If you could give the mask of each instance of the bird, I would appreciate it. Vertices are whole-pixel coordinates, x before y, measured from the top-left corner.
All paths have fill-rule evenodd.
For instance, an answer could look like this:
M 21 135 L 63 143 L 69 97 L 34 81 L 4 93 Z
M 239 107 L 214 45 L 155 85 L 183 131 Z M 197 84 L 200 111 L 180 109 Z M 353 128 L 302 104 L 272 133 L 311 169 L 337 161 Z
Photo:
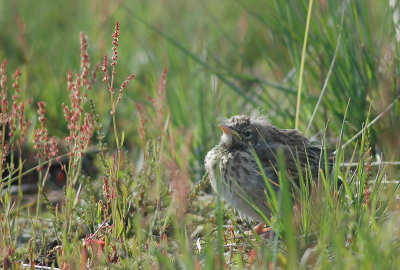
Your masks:
M 321 159 L 322 148 L 314 143 L 301 132 L 295 129 L 283 129 L 273 126 L 265 115 L 261 114 L 258 110 L 254 110 L 250 115 L 236 115 L 228 119 L 223 119 L 219 126 L 222 131 L 222 135 L 218 144 L 206 154 L 204 165 L 214 191 L 222 196 L 233 208 L 237 210 L 242 218 L 247 218 L 261 224 L 265 222 L 264 216 L 271 217 L 271 210 L 268 204 L 267 196 L 269 192 L 263 172 L 275 193 L 280 193 L 279 179 L 278 151 L 283 153 L 287 175 L 293 185 L 300 185 L 300 174 L 307 175 L 308 179 L 317 180 L 320 168 L 324 168 L 325 157 Z M 329 168 L 333 166 L 333 157 L 332 153 L 327 153 Z

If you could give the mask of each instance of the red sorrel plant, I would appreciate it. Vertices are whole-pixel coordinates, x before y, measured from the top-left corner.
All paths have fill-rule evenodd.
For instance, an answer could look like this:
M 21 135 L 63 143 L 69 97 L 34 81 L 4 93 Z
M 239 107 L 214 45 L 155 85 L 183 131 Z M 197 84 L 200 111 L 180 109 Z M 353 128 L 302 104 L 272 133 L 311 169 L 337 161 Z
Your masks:
M 46 181 L 49 175 L 51 165 L 50 161 L 58 154 L 58 149 L 56 144 L 55 137 L 49 138 L 47 126 L 46 110 L 45 107 L 46 103 L 41 100 L 38 104 L 38 108 L 37 112 L 40 127 L 35 130 L 34 141 L 34 148 L 37 152 L 36 156 L 38 160 L 38 164 L 37 168 L 38 172 L 38 188 L 36 206 L 36 214 L 35 219 L 33 225 L 34 226 L 33 231 L 33 248 L 35 251 L 36 245 L 36 235 L 39 223 L 39 216 L 41 208 L 41 198 Z
M 103 243 L 101 249 L 97 251 L 101 253 L 93 257 L 93 264 L 100 258 L 101 254 L 105 254 L 109 262 L 114 262 L 117 260 L 116 251 L 116 243 L 109 238 L 110 232 L 113 239 L 121 239 L 121 247 L 125 250 L 121 237 L 121 232 L 125 238 L 124 221 L 127 214 L 126 199 L 126 193 L 123 195 L 124 200 L 120 200 L 118 185 L 120 174 L 120 170 L 122 163 L 122 153 L 121 149 L 124 141 L 124 131 L 120 139 L 118 133 L 116 119 L 116 110 L 121 99 L 124 90 L 135 75 L 131 75 L 122 83 L 117 94 L 114 88 L 115 78 L 116 73 L 115 69 L 118 58 L 118 52 L 119 24 L 117 21 L 113 35 L 112 48 L 113 54 L 111 58 L 111 64 L 109 64 L 107 56 L 104 56 L 102 68 L 104 75 L 103 80 L 107 85 L 110 94 L 111 110 L 110 114 L 112 119 L 117 152 L 112 154 L 108 154 L 102 141 L 104 137 L 101 130 L 101 124 L 95 111 L 94 102 L 91 101 L 92 110 L 95 117 L 91 120 L 95 122 L 95 129 L 97 130 L 100 149 L 100 157 L 104 168 L 103 177 L 103 192 L 105 203 L 101 199 L 98 203 L 98 209 L 103 215 L 102 221 L 100 227 L 102 231 L 98 230 L 88 238 L 91 241 L 85 241 L 84 245 L 85 255 L 87 258 L 87 247 L 93 250 L 94 246 L 93 243 Z
M 25 106 L 32 101 L 23 101 L 20 96 L 21 89 L 20 86 L 20 69 L 18 68 L 13 76 L 14 80 L 12 87 L 14 91 L 12 98 L 11 108 L 9 108 L 7 85 L 8 78 L 6 68 L 6 59 L 1 64 L 0 76 L 1 74 L 0 85 L 0 100 L 1 104 L 0 119 L 0 192 L 0 250 L 8 250 L 8 254 L 3 258 L 4 254 L 0 254 L 0 261 L 7 261 L 10 256 L 15 263 L 14 252 L 17 242 L 17 238 L 11 238 L 10 235 L 18 235 L 20 227 L 12 224 L 18 224 L 21 199 L 22 199 L 21 183 L 22 173 L 22 166 L 24 162 L 22 159 L 22 150 L 26 137 L 26 133 L 30 123 L 25 120 Z M 17 179 L 19 186 L 17 199 L 11 197 L 11 183 Z
M 104 74 L 103 81 L 107 83 L 108 89 L 110 93 L 111 111 L 110 113 L 112 117 L 113 127 L 117 151 L 117 154 L 106 157 L 103 150 L 102 153 L 103 162 L 105 166 L 104 177 L 103 176 L 104 184 L 103 190 L 106 201 L 106 205 L 105 218 L 108 218 L 108 208 L 111 207 L 113 215 L 117 213 L 116 209 L 118 200 L 114 200 L 114 198 L 118 197 L 118 190 L 117 188 L 121 164 L 121 150 L 124 140 L 124 132 L 122 132 L 121 140 L 119 138 L 116 120 L 116 109 L 122 97 L 122 93 L 130 81 L 134 78 L 134 74 L 131 74 L 122 84 L 119 89 L 117 98 L 115 98 L 115 94 L 114 83 L 116 74 L 115 69 L 118 58 L 118 40 L 120 32 L 119 23 L 117 20 L 115 30 L 112 36 L 113 39 L 112 44 L 113 44 L 112 48 L 113 54 L 111 58 L 111 68 L 109 65 L 106 54 L 104 57 L 102 68 Z M 112 216 L 113 223 L 118 220 L 116 216 Z
M 70 105 L 62 104 L 65 118 L 68 124 L 69 135 L 66 138 L 68 147 L 69 159 L 68 166 L 61 165 L 66 175 L 66 197 L 63 212 L 65 219 L 63 239 L 63 243 L 67 243 L 69 240 L 67 236 L 71 230 L 73 223 L 73 213 L 77 204 L 79 195 L 80 187 L 76 191 L 75 187 L 82 174 L 82 158 L 90 144 L 94 129 L 94 124 L 93 115 L 85 110 L 85 106 L 88 100 L 87 94 L 94 83 L 98 65 L 91 71 L 91 64 L 89 55 L 87 50 L 88 46 L 87 38 L 82 32 L 80 35 L 80 44 L 81 64 L 80 71 L 74 75 L 70 70 L 67 77 Z M 68 249 L 68 244 L 63 247 Z
M 127 84 L 133 79 L 134 75 L 130 75 L 122 84 L 118 92 L 114 90 L 115 72 L 118 56 L 119 23 L 117 22 L 113 36 L 113 53 L 110 63 L 105 55 L 102 68 L 104 74 L 103 81 L 107 83 L 110 94 L 112 120 L 117 151 L 113 154 L 106 153 L 105 148 L 101 147 L 100 157 L 104 166 L 103 185 L 104 200 L 99 200 L 98 209 L 102 214 L 101 231 L 97 230 L 90 238 L 89 244 L 85 245 L 85 250 L 96 253 L 95 248 L 91 243 L 102 243 L 101 252 L 106 256 L 108 261 L 112 262 L 118 258 L 120 253 L 115 250 L 122 250 L 124 254 L 128 249 L 125 245 L 126 233 L 131 225 L 127 225 L 128 215 L 127 191 L 124 180 L 121 176 L 121 166 L 123 166 L 122 149 L 124 138 L 124 132 L 122 132 L 121 138 L 117 129 L 116 110 Z M 145 159 L 140 175 L 135 179 L 132 192 L 136 195 L 132 206 L 135 210 L 134 229 L 140 235 L 144 224 L 150 237 L 155 230 L 162 239 L 166 239 L 165 231 L 168 221 L 169 212 L 162 212 L 171 204 L 167 186 L 162 179 L 163 171 L 161 166 L 165 140 L 169 124 L 169 117 L 164 121 L 164 100 L 166 69 L 164 69 L 155 98 L 149 98 L 156 112 L 155 129 L 162 132 L 158 138 L 147 140 L 146 135 L 146 118 L 143 104 L 137 104 L 139 115 L 139 133 L 142 143 Z M 185 209 L 188 185 L 179 181 L 188 176 L 179 172 L 175 163 L 169 165 L 172 170 L 171 177 L 176 180 L 171 186 L 174 190 L 174 196 L 176 211 L 181 210 L 179 218 Z M 99 133 L 100 146 L 103 136 L 98 119 L 95 116 L 96 128 Z M 137 244 L 140 250 L 143 245 L 148 246 L 151 242 L 142 243 L 139 239 Z M 141 262 L 141 252 L 138 251 L 136 259 Z M 92 259 L 94 264 L 100 255 L 93 255 Z M 94 110 L 94 103 L 91 104 Z M 142 223 L 144 219 L 148 220 Z M 124 179 L 126 175 L 124 171 Z
M 174 136 L 170 122 L 170 114 L 169 107 L 165 108 L 166 74 L 166 69 L 164 68 L 155 96 L 147 98 L 152 104 L 149 108 L 145 108 L 141 103 L 136 105 L 140 119 L 139 128 L 139 132 L 143 145 L 143 150 L 145 154 L 145 160 L 137 183 L 144 186 L 139 186 L 137 191 L 139 195 L 136 203 L 138 213 L 134 216 L 141 216 L 142 212 L 146 211 L 149 215 L 141 217 L 145 220 L 148 220 L 148 227 L 145 228 L 148 233 L 148 240 L 143 244 L 155 253 L 159 264 L 163 266 L 165 262 L 165 258 L 174 253 L 172 246 L 168 244 L 168 238 L 175 239 L 184 250 L 190 246 L 187 235 L 186 217 L 189 201 L 189 171 L 186 165 L 179 166 L 175 156 L 178 156 L 184 159 L 189 156 L 188 151 L 189 147 L 180 147 L 178 154 L 175 154 L 175 145 Z M 189 146 L 191 141 L 191 136 L 187 136 L 184 145 Z M 136 234 L 140 236 L 140 231 L 143 227 L 136 227 Z M 149 111 L 153 111 L 154 117 L 144 117 L 152 113 Z M 152 127 L 152 132 L 145 132 Z M 170 141 L 167 143 L 168 135 Z M 167 156 L 164 152 L 168 152 Z

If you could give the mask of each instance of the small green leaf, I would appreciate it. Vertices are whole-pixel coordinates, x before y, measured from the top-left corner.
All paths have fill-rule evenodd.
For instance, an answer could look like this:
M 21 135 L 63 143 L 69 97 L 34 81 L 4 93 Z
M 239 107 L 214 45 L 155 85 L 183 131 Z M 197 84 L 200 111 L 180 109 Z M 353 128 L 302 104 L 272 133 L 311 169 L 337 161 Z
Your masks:
M 125 137 L 125 133 L 123 130 L 122 133 L 121 138 L 120 147 L 122 147 L 124 142 Z

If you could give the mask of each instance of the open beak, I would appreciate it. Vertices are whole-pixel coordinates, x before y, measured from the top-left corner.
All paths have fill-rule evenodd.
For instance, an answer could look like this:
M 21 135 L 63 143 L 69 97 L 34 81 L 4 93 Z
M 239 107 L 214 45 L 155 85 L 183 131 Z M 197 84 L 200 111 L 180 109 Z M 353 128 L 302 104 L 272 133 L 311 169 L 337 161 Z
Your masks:
M 232 132 L 233 130 L 226 125 L 221 124 L 220 126 L 219 124 L 220 129 L 222 130 L 224 134 L 228 135 L 232 134 Z
M 229 126 L 222 124 L 219 125 L 219 126 L 221 130 L 222 130 L 224 134 L 230 136 L 232 134 L 236 136 L 240 139 L 241 139 L 241 137 L 238 132 L 237 132 L 229 127 Z

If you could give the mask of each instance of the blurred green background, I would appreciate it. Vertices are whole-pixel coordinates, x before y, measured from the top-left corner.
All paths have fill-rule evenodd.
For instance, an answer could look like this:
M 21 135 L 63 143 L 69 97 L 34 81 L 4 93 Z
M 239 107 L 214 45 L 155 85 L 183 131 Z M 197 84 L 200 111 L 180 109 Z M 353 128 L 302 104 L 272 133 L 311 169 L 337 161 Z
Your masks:
M 126 90 L 117 111 L 118 129 L 126 134 L 125 147 L 134 157 L 140 155 L 138 129 L 139 119 L 135 104 L 144 103 L 146 110 L 146 117 L 151 124 L 156 115 L 147 96 L 155 97 L 163 68 L 167 67 L 166 106 L 169 106 L 178 162 L 189 162 L 194 180 L 200 178 L 203 172 L 203 160 L 206 153 L 218 141 L 219 131 L 216 125 L 218 117 L 249 113 L 254 108 L 261 108 L 276 126 L 283 128 L 294 128 L 299 71 L 307 13 L 308 1 L 249 0 L 215 1 L 156 0 L 152 1 L 110 1 L 90 0 L 86 1 L 2 0 L 0 4 L 0 59 L 7 59 L 10 78 L 16 67 L 21 66 L 23 96 L 34 100 L 29 116 L 35 122 L 36 101 L 43 100 L 47 102 L 50 135 L 65 136 L 67 131 L 61 104 L 68 101 L 67 70 L 79 71 L 79 32 L 87 34 L 92 65 L 102 62 L 104 54 L 110 56 L 115 22 L 119 21 L 121 30 L 116 80 L 116 88 L 133 72 L 137 75 Z M 391 8 L 388 1 L 338 1 L 316 0 L 313 7 L 306 56 L 299 129 L 305 132 L 328 72 L 334 54 L 339 33 L 342 34 L 335 65 L 322 102 L 312 126 L 310 136 L 321 132 L 328 121 L 328 139 L 331 148 L 335 148 L 347 104 L 351 98 L 344 129 L 345 141 L 361 129 L 371 105 L 371 119 L 383 111 L 400 93 L 398 85 L 398 43 L 395 38 L 396 23 L 393 14 L 397 7 Z M 384 160 L 400 160 L 400 107 L 398 103 L 371 128 L 371 145 L 376 153 L 385 152 Z M 101 81 L 102 75 L 99 71 L 97 83 L 88 96 L 94 99 L 106 133 L 112 135 L 108 87 Z M 156 136 L 157 129 L 150 126 L 148 132 Z M 339 22 L 344 11 L 343 25 Z M 187 147 L 190 154 L 182 154 Z

